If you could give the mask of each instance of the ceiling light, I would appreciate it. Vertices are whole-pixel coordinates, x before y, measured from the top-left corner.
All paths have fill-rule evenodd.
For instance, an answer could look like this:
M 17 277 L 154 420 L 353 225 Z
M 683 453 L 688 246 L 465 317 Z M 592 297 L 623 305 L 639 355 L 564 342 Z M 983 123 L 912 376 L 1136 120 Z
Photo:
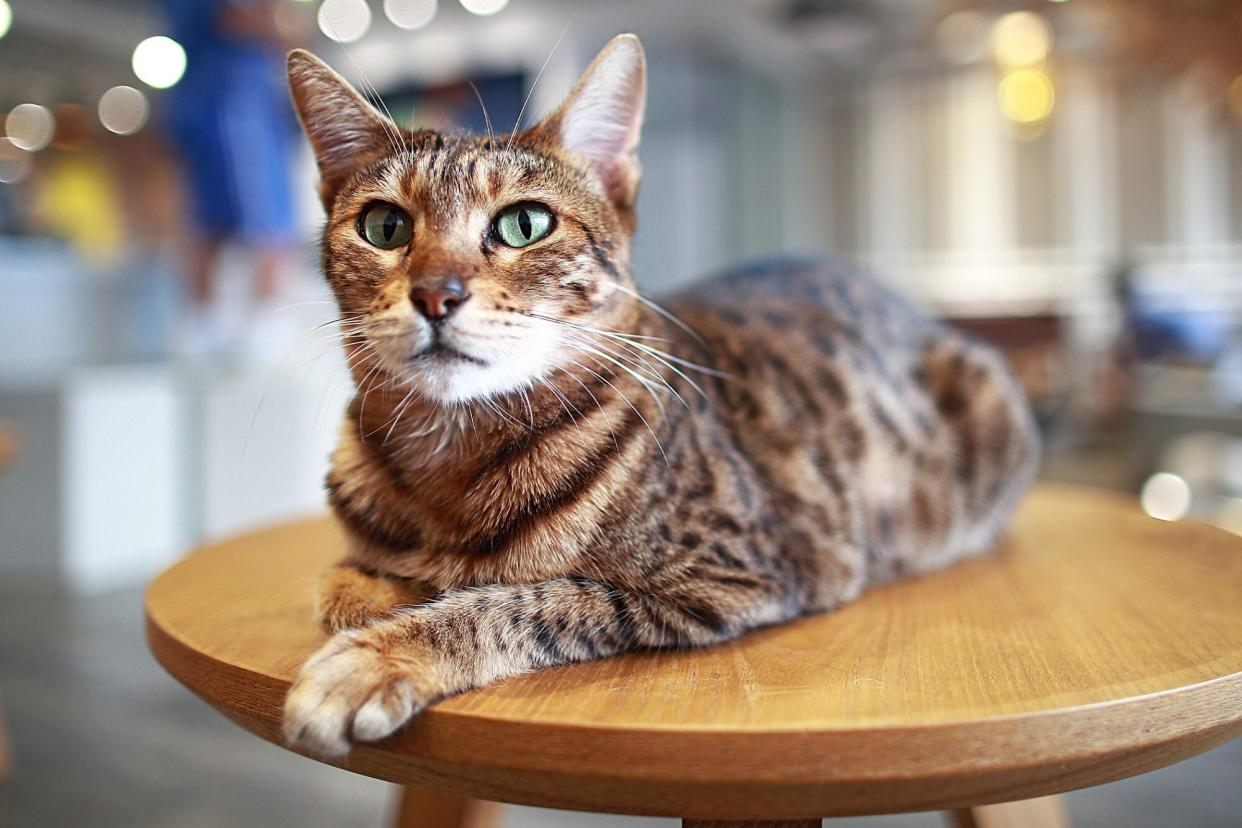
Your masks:
M 325 36 L 334 41 L 346 44 L 356 42 L 368 33 L 371 23 L 371 12 L 366 0 L 325 0 L 319 9 L 317 18 L 319 27 Z
M 6 136 L 13 145 L 29 152 L 41 150 L 49 144 L 55 134 L 55 120 L 50 110 L 40 105 L 32 103 L 23 103 L 11 110 L 5 121 Z
M 419 29 L 428 25 L 436 15 L 437 9 L 437 0 L 384 0 L 383 8 L 386 16 L 394 25 L 407 30 Z
M 460 0 L 461 5 L 469 12 L 476 15 L 485 16 L 494 14 L 504 9 L 508 4 L 509 0 Z
M 146 96 L 139 90 L 129 86 L 121 85 L 112 87 L 101 96 L 98 106 L 98 116 L 103 126 L 113 133 L 121 135 L 130 135 L 140 130 L 146 123 L 149 111 L 149 107 Z
M 186 69 L 187 61 L 186 54 L 183 48 L 177 41 L 165 36 L 154 36 L 144 40 L 135 48 L 132 58 L 132 65 L 135 75 L 144 83 L 156 89 L 165 89 L 173 86 L 180 81 Z

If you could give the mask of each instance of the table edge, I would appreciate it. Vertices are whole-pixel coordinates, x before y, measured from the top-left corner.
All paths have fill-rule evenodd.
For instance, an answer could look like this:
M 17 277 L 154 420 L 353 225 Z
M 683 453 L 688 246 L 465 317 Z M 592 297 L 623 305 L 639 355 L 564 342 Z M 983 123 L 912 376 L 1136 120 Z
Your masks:
M 343 761 L 315 759 L 397 784 L 418 784 L 471 796 L 537 806 L 648 815 L 720 818 L 839 816 L 960 807 L 1046 795 L 1120 779 L 1186 759 L 1242 734 L 1242 671 L 1183 687 L 1073 707 L 914 725 L 782 730 L 623 728 L 552 722 L 520 722 L 430 707 L 406 731 L 375 745 L 361 746 Z M 190 647 L 162 628 L 146 607 L 147 641 L 156 660 L 177 680 L 248 731 L 285 748 L 278 723 L 287 680 L 214 659 Z M 743 792 L 760 810 L 752 814 L 718 808 L 721 788 Z M 244 706 L 226 703 L 208 685 L 229 686 L 247 691 L 228 695 L 248 700 Z M 745 762 L 720 763 L 720 755 L 748 756 Z

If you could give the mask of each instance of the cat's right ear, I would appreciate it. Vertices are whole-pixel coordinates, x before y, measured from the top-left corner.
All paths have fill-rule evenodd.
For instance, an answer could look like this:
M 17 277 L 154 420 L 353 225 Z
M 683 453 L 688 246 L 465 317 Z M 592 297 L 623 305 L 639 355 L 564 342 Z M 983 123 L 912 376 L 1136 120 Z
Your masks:
M 330 208 L 337 191 L 355 169 L 390 150 L 398 128 L 378 112 L 342 77 L 316 56 L 301 48 L 289 52 L 287 60 L 288 78 L 294 106 L 304 131 L 312 146 L 320 173 L 320 194 L 326 209 Z
M 621 34 L 609 41 L 584 72 L 567 98 L 555 111 L 530 131 L 532 135 L 545 138 L 588 166 L 599 178 L 613 203 L 623 209 L 633 209 L 641 174 L 637 154 L 646 101 L 646 58 L 640 41 L 635 34 Z

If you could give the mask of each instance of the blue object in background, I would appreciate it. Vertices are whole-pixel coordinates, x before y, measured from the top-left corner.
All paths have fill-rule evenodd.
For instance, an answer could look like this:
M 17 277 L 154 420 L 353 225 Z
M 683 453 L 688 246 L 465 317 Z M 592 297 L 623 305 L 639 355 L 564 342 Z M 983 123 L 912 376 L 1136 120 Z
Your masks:
M 1230 344 L 1235 324 L 1232 311 L 1227 309 L 1179 307 L 1147 300 L 1141 295 L 1132 299 L 1131 316 L 1133 327 L 1133 339 L 1138 357 L 1147 360 L 1172 357 L 1210 363 L 1218 358 Z
M 294 212 L 289 170 L 296 127 L 289 102 L 281 51 L 276 43 L 227 31 L 222 15 L 240 0 L 163 0 L 172 36 L 186 48 L 187 66 L 183 79 L 169 91 L 167 118 L 168 128 L 183 156 L 195 217 L 202 233 L 211 240 L 238 239 L 255 247 L 286 246 L 294 236 Z M 266 0 L 251 0 L 267 6 Z
M 519 72 L 475 76 L 471 80 L 430 87 L 403 85 L 386 90 L 383 97 L 394 117 L 402 126 L 415 128 L 426 125 L 421 115 L 430 110 L 447 119 L 453 128 L 481 135 L 487 133 L 487 120 L 484 116 L 484 105 L 494 134 L 508 133 L 514 128 L 525 99 L 525 76 Z M 525 122 L 531 122 L 533 113 L 529 109 L 522 115 Z M 438 128 L 442 124 L 430 124 Z

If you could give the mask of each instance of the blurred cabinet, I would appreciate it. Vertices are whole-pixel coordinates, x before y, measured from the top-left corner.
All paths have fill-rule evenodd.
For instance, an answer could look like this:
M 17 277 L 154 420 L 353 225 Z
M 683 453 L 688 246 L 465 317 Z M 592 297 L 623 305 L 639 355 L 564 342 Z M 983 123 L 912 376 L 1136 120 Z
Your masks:
M 165 368 L 88 368 L 58 377 L 20 383 L 10 380 L 0 387 L 0 419 L 11 421 L 23 437 L 26 451 L 0 483 L 0 538 L 5 553 L 0 556 L 0 578 L 45 584 L 60 583 L 86 591 L 99 591 L 141 578 L 173 559 L 187 541 L 178 493 L 183 470 L 181 414 L 174 374 Z
M 69 376 L 61 393 L 62 453 L 60 466 L 63 534 L 62 573 L 72 587 L 85 591 L 97 591 L 138 581 L 177 557 L 187 542 L 185 508 L 181 495 L 188 444 L 176 373 L 161 367 L 96 368 Z
M 276 368 L 251 372 L 154 364 L 133 366 L 82 368 L 38 381 L 0 381 L 0 421 L 11 422 L 22 435 L 26 450 L 0 482 L 0 580 L 64 586 L 77 591 L 96 592 L 143 582 L 200 539 L 323 509 L 322 482 L 350 384 L 327 369 L 319 373 Z
M 191 501 L 191 532 L 198 538 L 221 536 L 280 519 L 324 509 L 323 482 L 327 472 L 329 454 L 336 441 L 342 414 L 353 387 L 346 378 L 324 374 L 306 377 L 304 371 L 289 366 L 264 371 L 200 376 L 188 391 L 188 421 L 192 435 L 192 465 L 187 474 L 187 493 Z

